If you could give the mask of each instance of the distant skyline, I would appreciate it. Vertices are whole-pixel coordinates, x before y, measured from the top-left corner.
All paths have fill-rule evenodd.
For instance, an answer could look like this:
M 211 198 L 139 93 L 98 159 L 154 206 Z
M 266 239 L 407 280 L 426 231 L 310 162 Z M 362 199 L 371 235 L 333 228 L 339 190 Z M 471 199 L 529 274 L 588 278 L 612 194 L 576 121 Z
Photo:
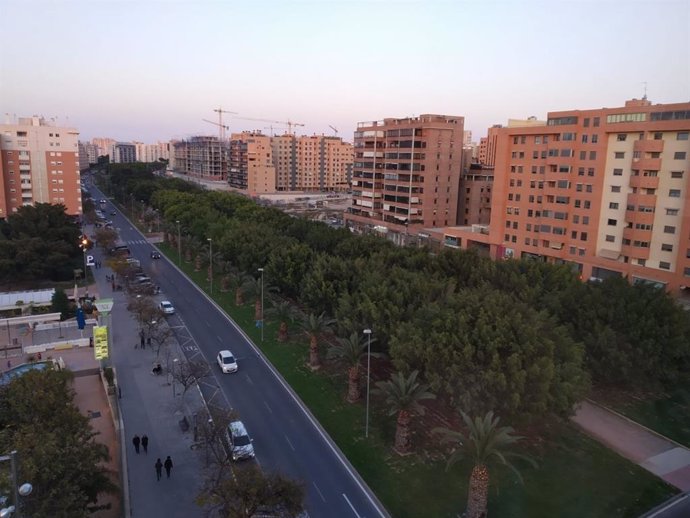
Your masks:
M 332 125 L 345 140 L 351 141 L 357 122 L 430 113 L 465 116 L 465 125 L 477 143 L 491 124 L 505 124 L 509 118 L 545 117 L 548 111 L 622 106 L 627 99 L 643 97 L 646 81 L 648 98 L 654 103 L 690 102 L 690 0 L 601 1 L 597 0 L 503 1 L 426 0 L 216 1 L 0 0 L 0 119 L 38 115 L 78 129 L 82 140 L 101 137 L 150 143 L 199 134 L 216 135 L 219 129 L 201 119 L 218 120 L 214 108 L 240 112 L 238 116 L 305 123 L 296 133 L 333 135 Z M 224 117 L 231 131 L 260 129 L 268 134 L 270 124 Z

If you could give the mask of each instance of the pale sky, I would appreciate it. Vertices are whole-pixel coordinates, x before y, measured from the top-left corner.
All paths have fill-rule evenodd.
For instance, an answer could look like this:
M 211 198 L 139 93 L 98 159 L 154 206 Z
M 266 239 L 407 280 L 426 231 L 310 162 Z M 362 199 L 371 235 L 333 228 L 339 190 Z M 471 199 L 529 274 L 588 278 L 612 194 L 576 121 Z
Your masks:
M 511 118 L 544 117 L 548 111 L 622 106 L 625 100 L 643 96 L 646 81 L 648 97 L 654 103 L 690 102 L 690 0 L 507 0 L 503 1 L 319 0 L 217 0 L 0 0 L 0 122 L 5 122 L 5 115 L 56 117 L 59 124 L 78 128 L 84 141 L 99 136 L 149 143 L 200 134 L 217 134 L 217 128 L 201 119 L 217 120 L 214 107 L 239 112 L 239 116 L 305 123 L 297 134 L 333 134 L 329 124 L 339 129 L 339 136 L 351 141 L 357 122 L 430 113 L 465 116 L 465 125 L 477 143 L 488 127 Z M 271 124 L 225 118 L 232 131 L 267 128 Z

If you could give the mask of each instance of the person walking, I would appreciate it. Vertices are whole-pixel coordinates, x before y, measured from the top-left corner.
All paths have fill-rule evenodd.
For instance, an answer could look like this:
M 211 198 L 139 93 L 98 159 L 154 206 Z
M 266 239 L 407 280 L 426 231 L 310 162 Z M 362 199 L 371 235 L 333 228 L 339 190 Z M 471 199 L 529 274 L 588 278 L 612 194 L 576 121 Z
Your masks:
M 140 450 L 140 439 L 138 435 L 135 435 L 132 440 L 136 453 L 139 454 Z
M 147 454 L 148 443 L 148 439 L 147 435 L 144 434 L 141 438 L 141 445 L 143 448 L 145 453 Z
M 173 463 L 170 456 L 167 456 L 165 463 L 164 461 L 164 465 L 166 472 L 167 478 L 170 478 L 170 473 L 173 466 Z
M 157 477 L 157 480 L 160 481 L 162 474 L 163 463 L 162 463 L 160 458 L 158 458 L 155 464 L 155 468 Z
M 140 334 L 140 345 L 141 349 L 144 349 L 145 347 L 145 337 L 144 330 L 142 329 L 139 334 Z

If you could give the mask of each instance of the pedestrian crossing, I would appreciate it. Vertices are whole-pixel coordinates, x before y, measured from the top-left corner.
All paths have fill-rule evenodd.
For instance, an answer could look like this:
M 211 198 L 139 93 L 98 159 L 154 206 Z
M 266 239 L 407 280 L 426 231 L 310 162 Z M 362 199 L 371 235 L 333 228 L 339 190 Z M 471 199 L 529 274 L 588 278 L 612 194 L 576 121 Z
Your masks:
M 129 246 L 130 245 L 150 245 L 149 241 L 145 239 L 139 239 L 137 240 L 133 240 L 124 242 Z

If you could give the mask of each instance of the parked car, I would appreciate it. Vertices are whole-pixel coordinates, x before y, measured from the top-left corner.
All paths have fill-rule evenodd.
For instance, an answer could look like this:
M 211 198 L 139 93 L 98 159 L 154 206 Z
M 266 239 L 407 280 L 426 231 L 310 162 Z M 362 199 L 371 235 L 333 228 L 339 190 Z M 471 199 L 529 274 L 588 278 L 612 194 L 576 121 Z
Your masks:
M 160 259 L 161 257 L 161 255 L 159 251 L 154 251 L 156 250 L 152 251 L 151 250 L 150 257 L 153 259 Z
M 173 305 L 172 305 L 170 301 L 165 300 L 160 302 L 159 306 L 162 312 L 167 315 L 171 315 L 175 313 L 175 309 Z
M 223 373 L 230 373 L 237 372 L 238 366 L 236 361 L 231 351 L 227 350 L 221 350 L 217 356 L 217 362 Z
M 243 459 L 255 458 L 255 454 L 253 446 L 253 441 L 250 437 L 242 421 L 237 420 L 228 424 L 227 431 L 227 439 L 229 444 L 230 454 L 233 461 L 237 461 Z

